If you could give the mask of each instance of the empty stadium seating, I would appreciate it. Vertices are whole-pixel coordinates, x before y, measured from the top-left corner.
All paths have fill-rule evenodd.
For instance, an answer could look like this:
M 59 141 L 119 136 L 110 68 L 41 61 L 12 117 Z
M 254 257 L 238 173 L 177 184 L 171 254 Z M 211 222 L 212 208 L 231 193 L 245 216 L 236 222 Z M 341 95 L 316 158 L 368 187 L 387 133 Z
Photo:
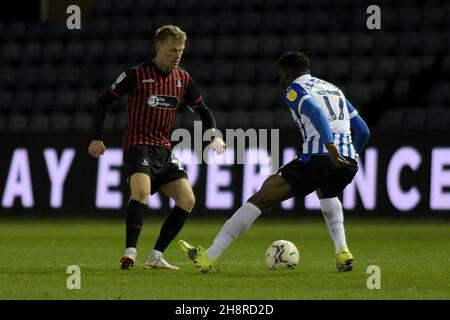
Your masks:
M 92 130 L 92 111 L 97 95 L 124 70 L 152 56 L 152 36 L 158 26 L 169 23 L 176 24 L 188 32 L 188 41 L 182 66 L 190 72 L 202 90 L 208 104 L 215 111 L 219 127 L 288 127 L 293 125 L 289 113 L 283 106 L 276 68 L 277 59 L 285 50 L 300 49 L 310 56 L 312 74 L 338 84 L 363 115 L 380 129 L 421 127 L 432 130 L 447 127 L 449 119 L 447 109 L 450 105 L 450 3 L 440 0 L 382 1 L 382 30 L 369 31 L 365 28 L 366 10 L 371 1 L 339 1 L 323 0 L 307 1 L 231 0 L 226 1 L 214 0 L 165 1 L 147 0 L 96 0 L 80 31 L 68 31 L 63 22 L 16 21 L 0 23 L 0 130 Z M 122 101 L 112 106 L 105 125 L 106 130 L 118 130 L 124 127 L 124 108 L 126 101 Z M 175 125 L 187 125 L 197 115 L 186 112 Z M 419 96 L 417 90 L 421 82 L 428 82 Z M 434 120 L 432 115 L 439 115 L 440 119 Z

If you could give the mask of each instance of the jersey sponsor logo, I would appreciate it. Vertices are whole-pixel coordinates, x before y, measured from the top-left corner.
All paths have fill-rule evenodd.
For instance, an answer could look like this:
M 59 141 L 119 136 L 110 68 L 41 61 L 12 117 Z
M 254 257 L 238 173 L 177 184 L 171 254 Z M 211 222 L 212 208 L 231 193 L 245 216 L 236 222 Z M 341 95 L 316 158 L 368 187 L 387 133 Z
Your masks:
M 146 79 L 142 80 L 142 83 L 155 83 L 155 80 L 151 78 L 152 79 Z
M 177 79 L 176 81 L 176 85 L 178 88 L 182 87 L 182 83 L 180 79 Z
M 297 94 L 295 90 L 291 89 L 287 92 L 286 96 L 287 98 L 290 102 L 294 102 L 296 100 L 297 96 Z
M 151 95 L 147 100 L 147 104 L 151 107 L 165 108 L 174 109 L 178 104 L 178 98 L 174 96 L 156 95 Z

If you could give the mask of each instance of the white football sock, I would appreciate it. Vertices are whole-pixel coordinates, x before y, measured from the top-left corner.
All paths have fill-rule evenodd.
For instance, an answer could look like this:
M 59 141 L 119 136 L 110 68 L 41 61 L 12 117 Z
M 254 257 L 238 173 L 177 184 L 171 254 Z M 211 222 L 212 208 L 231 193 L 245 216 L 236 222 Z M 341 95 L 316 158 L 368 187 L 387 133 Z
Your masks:
M 213 245 L 207 249 L 207 254 L 210 259 L 216 260 L 231 244 L 238 236 L 247 230 L 261 213 L 261 210 L 253 204 L 249 202 L 247 202 L 239 208 L 233 215 L 230 219 L 226 221 L 214 240 Z
M 129 248 L 126 248 L 125 252 L 125 256 L 132 256 L 136 257 L 137 256 L 137 252 L 136 248 L 132 247 L 127 247 Z
M 320 203 L 322 211 L 324 217 L 331 237 L 335 245 L 335 253 L 338 254 L 342 246 L 347 246 L 346 241 L 344 225 L 344 219 L 343 214 L 342 205 L 340 201 L 337 197 L 333 197 L 335 198 L 320 199 Z

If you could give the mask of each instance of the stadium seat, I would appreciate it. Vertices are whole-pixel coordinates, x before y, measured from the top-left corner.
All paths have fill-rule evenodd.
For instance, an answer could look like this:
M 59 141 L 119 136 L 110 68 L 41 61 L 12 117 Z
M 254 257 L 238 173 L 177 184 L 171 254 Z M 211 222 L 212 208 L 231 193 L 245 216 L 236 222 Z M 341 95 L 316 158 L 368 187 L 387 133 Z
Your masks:
M 85 51 L 85 47 L 84 42 L 80 41 L 70 41 L 66 46 L 64 52 L 65 57 L 70 61 L 76 62 L 80 62 L 84 57 Z
M 232 87 L 232 106 L 234 109 L 245 110 L 249 110 L 253 108 L 254 94 L 254 90 L 253 86 L 245 85 L 237 85 Z
M 21 90 L 16 90 L 13 96 L 12 102 L 13 108 L 12 106 L 11 111 L 14 113 L 27 113 L 33 106 L 33 91 L 32 91 L 28 89 L 25 89 Z
M 426 128 L 427 117 L 427 113 L 425 109 L 406 109 L 402 111 L 404 112 L 404 114 L 402 126 L 402 129 L 407 130 L 422 130 Z
M 197 30 L 201 30 L 203 36 L 216 36 L 218 32 L 218 20 L 216 16 L 206 13 L 201 13 L 196 15 L 196 26 Z
M 0 82 L 0 88 L 11 88 L 15 85 L 16 81 L 16 69 L 9 66 L 2 66 L 4 67 L 0 67 L 0 75 L 1 73 Z
M 425 31 L 427 32 L 422 32 L 420 36 L 421 40 L 420 49 L 422 54 L 428 54 L 432 55 L 438 53 L 439 51 L 444 49 L 445 44 L 444 37 L 444 33 L 442 32 L 435 32 Z
M 387 110 L 382 113 L 381 117 L 378 122 L 377 129 L 384 130 L 391 130 L 401 128 L 403 122 L 404 114 L 402 110 Z
M 274 114 L 272 111 L 262 110 L 257 110 L 251 113 L 251 127 L 256 128 L 264 128 L 268 129 L 273 128 L 274 124 Z
M 242 59 L 251 59 L 256 57 L 259 53 L 259 41 L 258 37 L 250 36 L 242 36 L 238 38 L 238 48 L 239 48 L 237 56 Z
M 38 74 L 39 80 L 37 84 L 39 87 L 46 88 L 53 88 L 57 85 L 59 77 L 59 68 L 52 64 L 43 64 L 39 66 L 38 70 Z
M 86 59 L 91 60 L 97 60 L 97 61 L 103 58 L 104 58 L 105 46 L 104 42 L 100 40 L 96 39 L 97 40 L 92 40 L 88 41 L 85 49 L 86 51 Z
M 231 36 L 236 36 L 237 34 L 242 32 L 244 30 L 240 30 L 240 26 L 239 15 L 229 12 L 224 12 L 219 14 L 218 15 L 218 34 L 222 35 Z
M 371 76 L 372 64 L 372 59 L 368 58 L 354 58 L 349 61 L 348 68 L 350 69 L 348 69 L 351 74 L 351 79 L 357 81 L 362 81 L 366 80 Z
M 98 0 L 93 3 L 94 4 L 93 9 L 94 14 L 98 16 L 107 16 L 111 14 L 113 10 L 113 5 L 114 5 L 113 1 L 109 0 Z
M 60 110 L 65 110 L 71 112 L 75 107 L 76 95 L 75 91 L 68 89 L 60 89 L 56 94 L 54 104 L 55 109 Z
M 226 86 L 214 86 L 210 89 L 209 98 L 208 96 L 209 103 L 207 104 L 210 104 L 212 108 L 217 108 L 225 110 L 229 110 L 232 109 L 231 102 L 231 88 Z
M 242 128 L 243 129 L 247 129 L 251 127 L 251 116 L 250 112 L 246 111 L 236 110 L 229 114 L 228 123 L 228 127 L 234 129 Z
M 450 92 L 449 90 L 450 86 L 450 82 L 444 82 L 435 85 L 431 88 L 428 99 L 428 102 L 432 105 L 439 105 L 443 106 L 446 105 L 450 105 Z
M 37 42 L 29 42 L 25 44 L 23 49 L 21 53 L 21 58 L 22 60 L 27 62 L 28 63 L 35 63 L 40 57 L 42 49 L 42 47 L 41 43 Z
M 201 60 L 195 60 L 190 63 L 189 68 L 185 69 L 191 74 L 195 82 L 201 86 L 203 85 L 207 85 L 211 82 L 212 68 L 211 64 L 205 61 Z
M 277 99 L 281 103 L 282 93 L 281 88 L 270 85 L 260 85 L 256 87 L 255 94 L 254 102 L 255 102 L 254 108 L 257 110 L 271 110 L 273 113 L 273 110 L 277 104 Z
M 67 88 L 79 84 L 80 74 L 80 70 L 79 66 L 70 64 L 65 64 L 61 66 L 60 73 L 59 82 L 60 86 Z
M 428 129 L 431 130 L 447 130 L 450 126 L 450 112 L 448 108 L 440 107 L 430 107 L 427 111 L 427 119 L 426 124 Z
M 29 125 L 29 130 L 32 131 L 36 132 L 41 131 L 47 131 L 49 128 L 50 123 L 50 119 L 48 115 L 46 114 L 33 114 L 31 117 Z
M 7 126 L 8 120 L 7 116 L 4 116 L 0 115 L 0 132 L 3 132 L 7 130 Z
M 88 88 L 80 88 L 77 93 L 76 96 L 76 100 L 77 110 L 85 111 L 94 107 L 96 103 L 97 99 L 101 92 L 94 89 Z
M 284 18 L 282 14 L 277 12 L 267 12 L 262 15 L 262 21 L 265 21 L 261 25 L 260 29 L 262 33 L 276 35 L 274 34 L 278 34 L 283 31 L 283 22 Z
M 281 38 L 276 36 L 261 36 L 259 40 L 259 54 L 260 58 L 268 58 L 276 60 L 279 58 L 282 52 L 281 45 Z
M 112 8 L 114 15 L 123 16 L 128 16 L 132 15 L 134 10 L 136 9 L 137 1 L 131 0 L 127 1 L 117 1 L 115 2 L 113 7 Z
M 23 21 L 12 21 L 6 29 L 5 36 L 6 36 L 6 40 L 11 41 L 21 41 L 26 35 L 26 23 Z
M 196 59 L 202 59 L 209 58 L 213 55 L 213 51 L 215 55 L 216 54 L 215 45 L 213 38 L 207 37 L 196 37 L 188 42 L 187 46 L 189 51 L 190 51 L 191 56 L 195 58 Z
M 13 42 L 6 42 L 3 46 L 2 50 L 1 59 L 3 62 L 9 64 L 16 63 L 19 59 L 22 48 L 22 47 L 19 43 Z
M 372 51 L 374 38 L 371 34 L 365 33 L 352 33 L 351 35 L 350 48 L 350 52 L 352 52 L 352 54 L 360 56 L 368 53 Z
M 346 57 L 348 57 L 348 53 L 350 52 L 350 40 L 348 35 L 344 33 L 329 33 L 327 43 L 328 41 L 328 47 L 327 51 L 333 53 L 333 55 L 338 55 Z
M 282 108 L 280 107 L 276 109 L 274 113 L 277 115 L 274 118 L 274 128 L 284 129 L 287 128 L 291 128 L 295 127 L 295 123 L 292 117 L 291 113 L 288 109 L 288 108 L 284 107 Z M 300 131 L 298 134 L 300 135 Z
M 68 131 L 70 130 L 70 126 L 71 120 L 70 116 L 64 113 L 62 113 L 58 111 L 59 112 L 52 112 L 50 115 L 50 129 L 56 131 Z
M 239 29 L 241 33 L 248 35 L 252 34 L 253 35 L 258 34 L 260 29 L 261 23 L 261 17 L 257 12 L 253 11 L 244 11 L 240 13 L 239 18 Z M 248 2 L 247 1 L 242 3 L 244 4 Z
M 420 27 L 422 16 L 422 10 L 419 8 L 412 6 L 408 6 L 406 7 L 400 7 L 399 10 L 401 13 L 398 17 L 398 27 L 402 30 L 412 30 L 410 31 L 416 30 Z
M 214 61 L 213 64 L 215 67 L 215 72 L 213 77 L 211 77 L 211 81 L 214 83 L 221 84 L 227 84 L 231 83 L 235 79 L 234 76 L 234 65 L 230 62 L 232 61 L 225 61 L 221 60 L 223 61 Z
M 11 109 L 12 95 L 12 93 L 8 90 L 0 90 L 0 115 L 3 114 L 9 113 Z
M 42 61 L 50 63 L 56 63 L 60 61 L 64 57 L 63 52 L 63 43 L 56 41 L 51 41 L 46 43 L 43 49 L 41 57 Z
M 118 61 L 122 59 L 127 55 L 128 51 L 127 43 L 125 40 L 121 40 L 111 39 L 107 42 L 106 47 L 106 52 L 105 50 L 107 62 L 108 61 Z
M 78 112 L 74 114 L 72 122 L 72 129 L 76 130 L 87 131 L 92 130 L 93 126 L 93 115 L 86 112 Z
M 135 6 L 135 10 L 140 13 L 143 14 L 147 15 L 150 14 L 156 10 L 156 1 L 140 0 L 136 0 Z
M 336 82 L 336 84 L 341 81 L 344 77 L 348 76 L 348 74 L 350 71 L 349 65 L 350 65 L 348 58 L 332 58 L 327 61 L 326 74 L 329 78 L 331 82 Z M 317 60 L 314 64 L 314 68 L 311 70 L 315 70 L 316 66 L 318 65 Z M 355 72 L 360 72 L 357 70 L 355 70 Z
M 257 79 L 256 78 L 256 66 L 249 60 L 239 60 L 235 65 L 235 70 L 234 75 L 236 83 L 243 84 L 254 84 Z
M 316 55 L 323 56 L 324 56 L 327 51 L 327 36 L 316 33 L 311 33 L 306 36 L 306 41 L 305 50 L 308 54 L 308 56 L 313 57 L 318 56 Z
M 145 40 L 138 38 L 132 38 L 128 43 L 127 56 L 131 59 L 137 62 L 142 61 L 148 60 L 151 54 L 151 47 L 150 49 L 151 42 L 147 40 Z
M 8 120 L 7 127 L 8 131 L 21 132 L 27 130 L 28 126 L 28 117 L 22 114 L 13 113 L 15 114 L 11 114 Z
M 256 61 L 256 72 L 257 78 L 261 84 L 270 84 L 274 85 L 279 83 L 277 70 L 277 61 L 275 61 L 271 59 L 263 59 Z
M 236 53 L 238 46 L 236 37 L 228 36 L 224 36 L 226 37 L 220 37 L 216 38 L 215 49 L 215 54 L 217 58 L 233 58 Z
M 34 112 L 41 113 L 45 113 L 53 109 L 54 105 L 55 92 L 52 90 L 47 89 L 43 89 L 35 92 L 34 98 L 33 105 L 32 107 Z

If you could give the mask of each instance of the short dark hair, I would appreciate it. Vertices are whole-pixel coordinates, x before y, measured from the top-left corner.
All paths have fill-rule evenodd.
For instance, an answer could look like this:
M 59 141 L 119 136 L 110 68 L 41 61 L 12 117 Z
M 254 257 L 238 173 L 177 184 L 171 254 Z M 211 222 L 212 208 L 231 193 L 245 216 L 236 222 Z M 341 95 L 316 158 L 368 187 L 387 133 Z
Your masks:
M 293 50 L 295 51 L 290 51 L 286 52 L 280 57 L 279 62 L 279 67 L 293 72 L 301 74 L 305 73 L 309 73 L 309 59 L 304 53 L 297 50 Z

